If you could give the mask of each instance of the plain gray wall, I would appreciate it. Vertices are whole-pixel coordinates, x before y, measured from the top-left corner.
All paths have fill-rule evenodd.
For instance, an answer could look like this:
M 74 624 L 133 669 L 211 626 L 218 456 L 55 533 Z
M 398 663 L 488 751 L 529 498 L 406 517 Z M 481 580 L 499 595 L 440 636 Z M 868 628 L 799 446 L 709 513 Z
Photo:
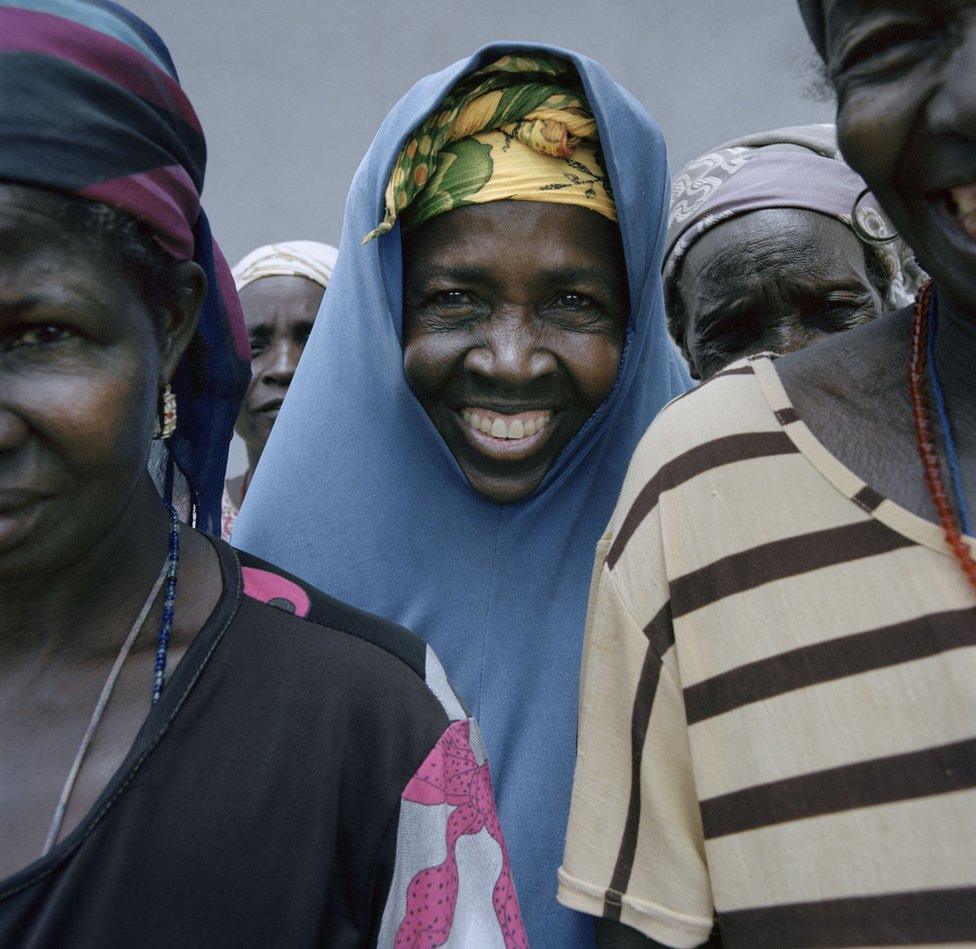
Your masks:
M 121 0 L 156 28 L 171 50 L 184 86 L 199 114 L 208 139 L 209 155 L 204 201 L 218 239 L 231 264 L 255 246 L 276 240 L 307 238 L 337 243 L 348 185 L 379 124 L 396 101 L 419 78 L 464 57 L 488 41 L 510 39 L 543 41 L 578 50 L 600 61 L 614 77 L 640 99 L 665 132 L 673 170 L 698 153 L 736 135 L 784 125 L 831 120 L 832 106 L 810 97 L 815 58 L 793 0 L 497 0 L 455 0 L 443 3 L 369 0 Z M 231 468 L 236 473 L 244 464 L 240 445 L 234 446 Z
M 665 131 L 673 170 L 702 150 L 739 134 L 782 125 L 831 120 L 831 106 L 803 97 L 813 77 L 812 52 L 793 0 L 516 0 L 455 0 L 443 3 L 371 0 L 121 0 L 156 28 L 171 50 L 184 85 L 201 118 L 210 147 L 204 201 L 217 236 L 231 264 L 253 247 L 273 240 L 306 238 L 337 242 L 348 184 L 380 123 L 395 102 L 417 79 L 473 52 L 480 44 L 499 39 L 539 40 L 573 48 L 600 61 L 617 80 L 639 98 Z

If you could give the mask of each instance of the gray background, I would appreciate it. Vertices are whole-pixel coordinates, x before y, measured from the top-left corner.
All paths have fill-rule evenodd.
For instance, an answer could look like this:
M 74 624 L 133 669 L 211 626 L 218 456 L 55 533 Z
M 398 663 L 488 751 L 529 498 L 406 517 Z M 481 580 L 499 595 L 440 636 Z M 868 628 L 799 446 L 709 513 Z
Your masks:
M 575 49 L 600 61 L 614 77 L 640 99 L 665 132 L 673 169 L 717 143 L 740 134 L 783 125 L 831 120 L 832 107 L 809 94 L 816 80 L 815 59 L 793 0 L 553 0 L 449 0 L 441 3 L 377 0 L 121 0 L 156 28 L 168 45 L 207 134 L 210 153 L 204 199 L 215 232 L 231 264 L 255 246 L 276 240 L 305 238 L 337 243 L 348 185 L 379 124 L 397 99 L 419 78 L 467 55 L 486 42 L 503 39 L 539 40 Z M 231 469 L 240 471 L 243 454 L 235 447 Z

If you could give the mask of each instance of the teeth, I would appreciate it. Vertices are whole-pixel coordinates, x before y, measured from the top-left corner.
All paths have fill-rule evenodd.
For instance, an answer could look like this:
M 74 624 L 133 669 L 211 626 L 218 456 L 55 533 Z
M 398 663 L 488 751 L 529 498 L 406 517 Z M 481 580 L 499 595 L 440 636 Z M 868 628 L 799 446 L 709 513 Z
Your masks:
M 485 434 L 489 434 L 494 438 L 515 440 L 534 435 L 541 431 L 551 418 L 551 413 L 547 412 L 527 418 L 522 417 L 514 418 L 509 421 L 506 416 L 494 414 L 490 417 L 469 409 L 464 409 L 461 414 L 465 422 L 475 429 Z

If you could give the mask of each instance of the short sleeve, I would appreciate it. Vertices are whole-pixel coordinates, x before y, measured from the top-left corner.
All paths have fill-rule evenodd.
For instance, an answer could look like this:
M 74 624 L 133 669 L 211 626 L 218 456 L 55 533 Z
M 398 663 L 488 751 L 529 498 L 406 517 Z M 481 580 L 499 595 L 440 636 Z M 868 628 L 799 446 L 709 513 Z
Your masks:
M 394 866 L 377 944 L 382 949 L 445 945 L 495 946 L 501 949 L 529 949 L 514 886 L 507 848 L 499 821 L 484 746 L 473 719 L 452 721 L 402 792 L 397 823 Z
M 615 549 L 612 531 L 598 545 L 587 618 L 581 684 L 578 756 L 564 861 L 559 871 L 558 900 L 568 907 L 597 916 L 615 919 L 670 947 L 693 947 L 705 944 L 712 929 L 714 911 L 704 851 L 704 841 L 694 782 L 683 699 L 679 684 L 658 513 L 656 509 L 645 518 L 623 552 Z

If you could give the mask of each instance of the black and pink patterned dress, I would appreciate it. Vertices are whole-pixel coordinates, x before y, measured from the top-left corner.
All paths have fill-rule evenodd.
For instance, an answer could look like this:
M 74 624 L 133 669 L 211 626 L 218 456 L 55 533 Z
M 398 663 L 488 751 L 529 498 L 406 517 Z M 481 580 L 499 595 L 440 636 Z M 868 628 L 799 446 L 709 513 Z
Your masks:
M 437 658 L 423 641 L 393 624 L 346 606 L 261 561 L 216 541 L 225 592 L 171 677 L 160 701 L 150 712 L 131 750 L 88 815 L 50 854 L 0 883 L 0 946 L 257 946 L 527 947 L 481 736 L 450 686 Z

